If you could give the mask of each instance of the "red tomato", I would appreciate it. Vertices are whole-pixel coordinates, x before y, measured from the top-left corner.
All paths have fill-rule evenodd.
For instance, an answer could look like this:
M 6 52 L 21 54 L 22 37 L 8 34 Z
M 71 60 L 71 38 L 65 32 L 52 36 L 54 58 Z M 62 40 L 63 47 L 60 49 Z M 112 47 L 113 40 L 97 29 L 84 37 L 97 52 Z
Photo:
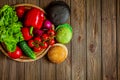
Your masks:
M 29 40 L 28 42 L 28 46 L 32 48 L 33 46 L 34 48 L 34 41 L 33 40 Z
M 18 6 L 20 7 L 16 7 L 16 13 L 19 18 L 22 18 L 25 12 L 25 7 L 23 6 Z
M 49 36 L 47 34 L 43 34 L 42 36 L 42 40 L 44 40 L 44 41 L 48 40 Z
M 55 40 L 53 39 L 49 41 L 49 45 L 51 45 L 55 44 Z
M 41 45 L 42 48 L 44 49 L 48 47 L 48 44 L 45 42 L 44 41 Z
M 22 56 L 22 52 L 20 48 L 17 46 L 15 51 L 13 52 L 8 52 L 8 54 L 11 58 L 16 59 L 21 57 Z
M 24 27 L 21 29 L 24 39 L 26 40 L 30 40 L 32 37 L 32 35 L 30 35 L 30 29 L 26 27 Z
M 48 35 L 51 36 L 55 36 L 55 31 L 51 29 L 51 30 L 48 31 Z
M 33 49 L 34 52 L 39 52 L 43 49 L 39 46 L 39 47 L 34 46 Z
M 41 41 L 42 40 L 38 37 L 35 37 L 34 40 L 34 42 L 39 44 Z

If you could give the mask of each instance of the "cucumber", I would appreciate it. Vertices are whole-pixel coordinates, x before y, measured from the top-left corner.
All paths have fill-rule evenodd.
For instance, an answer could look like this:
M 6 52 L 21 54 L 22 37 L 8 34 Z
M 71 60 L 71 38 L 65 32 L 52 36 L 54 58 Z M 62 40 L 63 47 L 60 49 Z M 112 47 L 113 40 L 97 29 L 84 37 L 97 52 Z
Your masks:
M 21 41 L 20 43 L 19 41 L 19 45 L 22 50 L 26 55 L 32 59 L 36 59 L 36 55 L 35 54 L 27 44 L 25 41 Z

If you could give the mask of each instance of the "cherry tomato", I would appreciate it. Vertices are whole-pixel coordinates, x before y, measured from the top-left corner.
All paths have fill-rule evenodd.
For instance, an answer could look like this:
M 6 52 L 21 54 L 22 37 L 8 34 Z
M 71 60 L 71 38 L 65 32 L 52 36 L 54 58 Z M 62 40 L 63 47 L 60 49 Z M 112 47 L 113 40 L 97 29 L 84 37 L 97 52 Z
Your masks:
M 33 48 L 34 52 L 39 52 L 43 49 L 39 46 L 37 48 L 35 45 Z
M 13 52 L 8 52 L 8 54 L 11 58 L 16 59 L 21 57 L 23 53 L 22 53 L 21 49 L 17 46 L 15 51 Z
M 33 40 L 29 40 L 28 42 L 28 46 L 32 48 L 33 46 L 34 48 L 34 41 Z
M 42 40 L 38 37 L 35 37 L 34 40 L 34 42 L 39 44 L 41 41 Z
M 48 44 L 45 42 L 44 41 L 41 45 L 42 48 L 44 49 L 48 47 Z
M 22 18 L 25 12 L 25 7 L 23 6 L 18 6 L 20 7 L 16 7 L 16 13 L 19 18 Z
M 49 36 L 47 34 L 43 34 L 42 36 L 42 40 L 44 40 L 44 41 L 48 40 Z
M 51 45 L 55 44 L 55 40 L 53 39 L 52 39 L 49 41 L 49 45 Z
M 51 36 L 55 36 L 55 31 L 51 29 L 51 30 L 48 31 L 48 35 Z

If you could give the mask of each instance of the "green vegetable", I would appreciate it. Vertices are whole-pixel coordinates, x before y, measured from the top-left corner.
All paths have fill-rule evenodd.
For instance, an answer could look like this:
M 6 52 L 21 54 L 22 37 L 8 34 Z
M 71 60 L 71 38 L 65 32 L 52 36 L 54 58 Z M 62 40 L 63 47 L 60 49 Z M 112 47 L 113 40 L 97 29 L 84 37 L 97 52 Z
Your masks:
M 59 25 L 56 29 L 56 36 L 55 37 L 57 42 L 64 44 L 65 44 L 69 43 L 72 38 L 72 33 L 73 35 L 72 28 L 69 24 L 61 24 L 63 25 Z
M 11 52 L 15 51 L 17 43 L 23 40 L 24 39 L 22 35 L 21 30 L 22 25 L 21 22 L 18 21 L 18 18 L 16 14 L 15 8 L 12 7 L 7 5 L 4 5 L 0 10 L 0 42 L 4 43 L 5 44 L 8 51 Z
M 30 27 L 30 35 L 34 36 L 33 35 L 33 27 Z
M 65 23 L 65 24 L 58 25 L 56 29 L 54 30 L 58 31 L 56 30 L 63 27 L 66 27 L 70 29 L 72 33 L 72 31 L 73 31 L 71 26 L 69 24 Z
M 36 57 L 36 56 L 29 46 L 27 44 L 25 41 L 21 41 L 20 43 L 19 41 L 19 45 L 23 52 L 29 57 L 33 59 L 37 58 Z

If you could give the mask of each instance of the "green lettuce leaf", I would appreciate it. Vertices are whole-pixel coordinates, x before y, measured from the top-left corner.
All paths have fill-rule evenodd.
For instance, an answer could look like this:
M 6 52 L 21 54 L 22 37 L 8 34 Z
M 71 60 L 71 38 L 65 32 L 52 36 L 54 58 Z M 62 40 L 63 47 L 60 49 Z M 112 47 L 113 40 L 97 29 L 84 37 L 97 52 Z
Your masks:
M 0 10 L 0 42 L 3 42 L 6 46 L 8 51 L 12 52 L 15 51 L 18 41 L 19 42 L 23 40 L 23 37 L 21 31 L 22 23 L 18 21 L 18 18 L 16 14 L 15 8 L 12 7 L 7 5 L 4 5 Z

